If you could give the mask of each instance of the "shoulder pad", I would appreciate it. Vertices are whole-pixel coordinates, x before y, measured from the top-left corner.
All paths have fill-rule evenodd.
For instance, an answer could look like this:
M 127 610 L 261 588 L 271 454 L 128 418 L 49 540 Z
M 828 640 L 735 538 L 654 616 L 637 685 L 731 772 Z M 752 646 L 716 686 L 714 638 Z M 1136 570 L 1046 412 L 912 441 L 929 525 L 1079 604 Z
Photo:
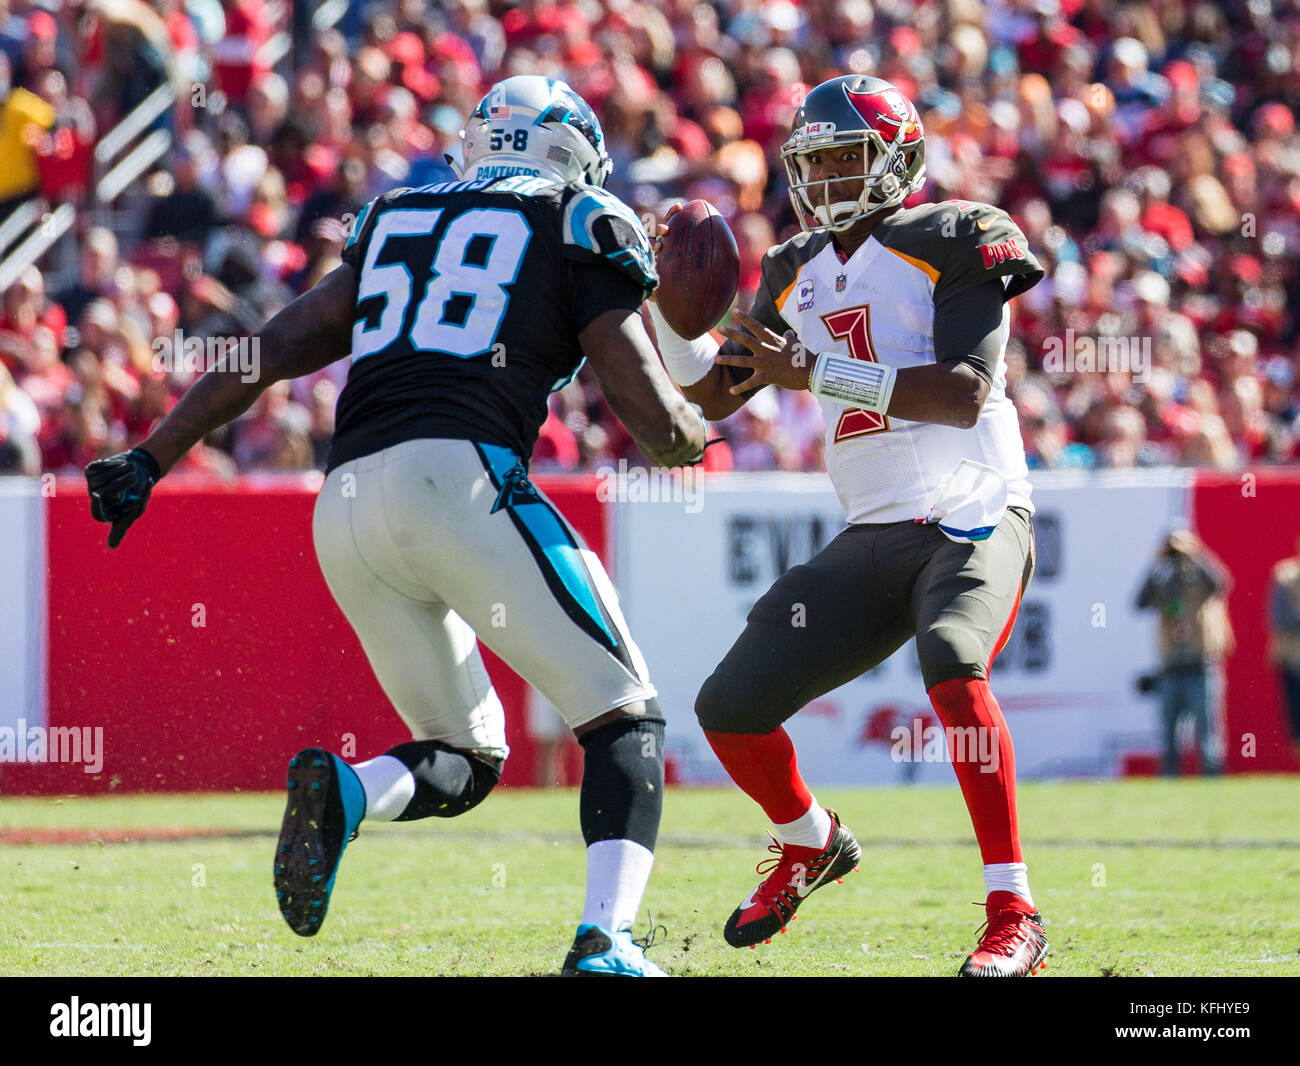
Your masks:
M 761 263 L 760 283 L 751 314 L 779 333 L 788 327 L 783 324 L 779 330 L 770 322 L 763 319 L 769 304 L 771 315 L 779 315 L 778 301 L 794 282 L 801 268 L 824 250 L 831 240 L 830 234 L 823 232 L 801 232 L 764 253 Z
M 359 243 L 364 232 L 373 225 L 374 219 L 378 212 L 389 205 L 397 199 L 413 190 L 407 187 L 401 187 L 380 195 L 369 202 L 362 208 L 353 222 L 343 249 L 344 253 Z
M 806 262 L 821 252 L 831 240 L 831 234 L 823 231 L 814 232 L 798 232 L 780 244 L 773 246 L 765 253 L 765 257 L 795 259 Z
M 566 251 L 576 251 L 580 258 L 604 258 L 630 276 L 649 292 L 659 284 L 648 236 L 641 222 L 628 206 L 611 193 L 596 186 L 575 186 L 564 207 L 562 229 Z
M 938 252 L 933 258 L 942 259 L 943 243 L 977 245 L 1017 235 L 1021 232 L 1006 212 L 992 205 L 964 200 L 951 200 L 942 202 L 921 204 L 905 212 L 901 218 L 891 221 L 902 241 L 916 243 Z
M 449 179 L 406 190 L 406 191 L 422 194 L 443 194 L 461 192 L 483 191 L 489 187 L 494 179 Z
M 1004 298 L 1008 299 L 1032 287 L 1045 275 L 1020 229 L 1006 212 L 989 204 L 960 200 L 922 205 L 905 213 L 883 238 L 886 245 L 919 261 L 931 271 L 937 299 L 946 298 L 993 279 L 1003 279 Z
M 826 232 L 799 232 L 784 242 L 769 249 L 763 256 L 762 268 L 765 273 L 771 272 L 771 281 L 781 283 L 773 292 L 781 292 L 789 282 L 793 280 L 801 267 L 822 252 L 831 241 L 831 235 Z
M 523 196 L 534 196 L 557 192 L 564 187 L 552 179 L 531 175 L 513 175 L 494 180 L 489 188 L 491 192 L 511 193 Z
M 1019 229 L 1006 212 L 999 208 L 988 204 L 966 201 L 955 201 L 952 205 L 958 212 L 958 235 L 971 236 L 980 244 L 992 239 L 1002 239 L 1020 234 Z

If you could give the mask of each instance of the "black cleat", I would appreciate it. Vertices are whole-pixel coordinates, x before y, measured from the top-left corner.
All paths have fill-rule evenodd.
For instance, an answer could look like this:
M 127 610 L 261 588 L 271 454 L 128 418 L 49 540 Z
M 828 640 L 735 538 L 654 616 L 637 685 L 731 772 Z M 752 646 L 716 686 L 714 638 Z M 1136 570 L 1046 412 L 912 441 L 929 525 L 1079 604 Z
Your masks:
M 287 784 L 288 798 L 274 861 L 274 884 L 281 913 L 291 929 L 300 936 L 314 936 L 322 927 L 343 850 L 354 839 L 365 808 L 364 792 L 356 773 L 340 759 L 321 748 L 307 748 L 290 759 Z

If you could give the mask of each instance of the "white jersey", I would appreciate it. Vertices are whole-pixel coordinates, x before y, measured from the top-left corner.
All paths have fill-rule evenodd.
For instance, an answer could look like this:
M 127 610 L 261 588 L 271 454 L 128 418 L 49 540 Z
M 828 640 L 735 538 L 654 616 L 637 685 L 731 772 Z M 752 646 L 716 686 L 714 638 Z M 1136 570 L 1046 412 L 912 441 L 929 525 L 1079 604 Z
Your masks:
M 792 328 L 811 358 L 826 350 L 903 369 L 934 363 L 933 327 L 936 302 L 998 277 L 1004 280 L 1006 300 L 1032 286 L 1044 275 L 1022 234 L 1006 214 L 992 207 L 958 201 L 898 211 L 879 224 L 874 234 L 845 262 L 827 233 L 802 234 L 769 252 L 763 261 L 763 280 L 752 314 L 779 334 Z M 820 399 L 826 424 L 825 457 L 827 469 L 850 523 L 881 523 L 924 518 L 939 486 L 963 458 L 995 468 L 1008 482 L 1008 505 L 1032 509 L 1026 465 L 1016 411 L 1005 391 L 1005 353 L 1011 309 L 1004 305 L 1000 349 L 987 398 L 976 426 L 968 429 L 898 419 Z

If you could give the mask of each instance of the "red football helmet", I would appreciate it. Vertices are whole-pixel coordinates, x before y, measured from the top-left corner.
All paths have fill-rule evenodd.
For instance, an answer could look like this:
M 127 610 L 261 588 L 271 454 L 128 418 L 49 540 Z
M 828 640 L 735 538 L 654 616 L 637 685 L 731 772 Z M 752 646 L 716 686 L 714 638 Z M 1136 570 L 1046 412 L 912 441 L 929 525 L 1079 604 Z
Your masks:
M 790 198 L 805 231 L 842 231 L 862 219 L 899 204 L 923 185 L 925 177 L 925 135 L 917 109 L 894 85 L 881 79 L 862 75 L 848 75 L 828 80 L 810 91 L 797 112 L 791 136 L 780 151 L 788 174 Z M 853 144 L 863 145 L 863 190 L 856 200 L 829 201 L 831 180 L 810 180 L 807 156 L 828 148 L 839 148 Z M 814 190 L 821 193 L 819 198 L 809 194 Z M 856 176 L 841 174 L 837 180 Z

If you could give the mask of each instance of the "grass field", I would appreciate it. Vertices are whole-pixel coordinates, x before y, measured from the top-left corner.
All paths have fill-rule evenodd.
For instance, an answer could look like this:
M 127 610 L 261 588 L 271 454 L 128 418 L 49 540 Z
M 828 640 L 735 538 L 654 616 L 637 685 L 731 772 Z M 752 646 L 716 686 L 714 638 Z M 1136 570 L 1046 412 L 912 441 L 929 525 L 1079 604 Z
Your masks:
M 269 868 L 283 800 L 274 794 L 48 800 L 0 799 L 0 875 L 7 913 L 0 939 L 0 975 L 523 975 L 554 973 L 567 949 L 582 902 L 583 859 L 575 792 L 502 791 L 457 820 L 366 826 L 347 853 L 323 931 L 312 941 L 291 935 L 275 908 Z M 1300 779 L 1257 778 L 1022 785 L 1021 828 L 1037 902 L 1048 921 L 1050 975 L 1299 975 L 1300 968 Z M 754 952 L 729 949 L 720 936 L 725 917 L 758 880 L 752 868 L 765 855 L 762 818 L 737 792 L 678 790 L 668 795 L 656 869 L 645 904 L 669 935 L 650 955 L 676 975 L 949 975 L 961 964 L 982 919 L 980 861 L 957 789 L 818 790 L 864 844 L 862 872 L 813 896 L 787 934 Z M 164 836 L 180 829 L 222 834 L 106 843 L 126 837 Z

